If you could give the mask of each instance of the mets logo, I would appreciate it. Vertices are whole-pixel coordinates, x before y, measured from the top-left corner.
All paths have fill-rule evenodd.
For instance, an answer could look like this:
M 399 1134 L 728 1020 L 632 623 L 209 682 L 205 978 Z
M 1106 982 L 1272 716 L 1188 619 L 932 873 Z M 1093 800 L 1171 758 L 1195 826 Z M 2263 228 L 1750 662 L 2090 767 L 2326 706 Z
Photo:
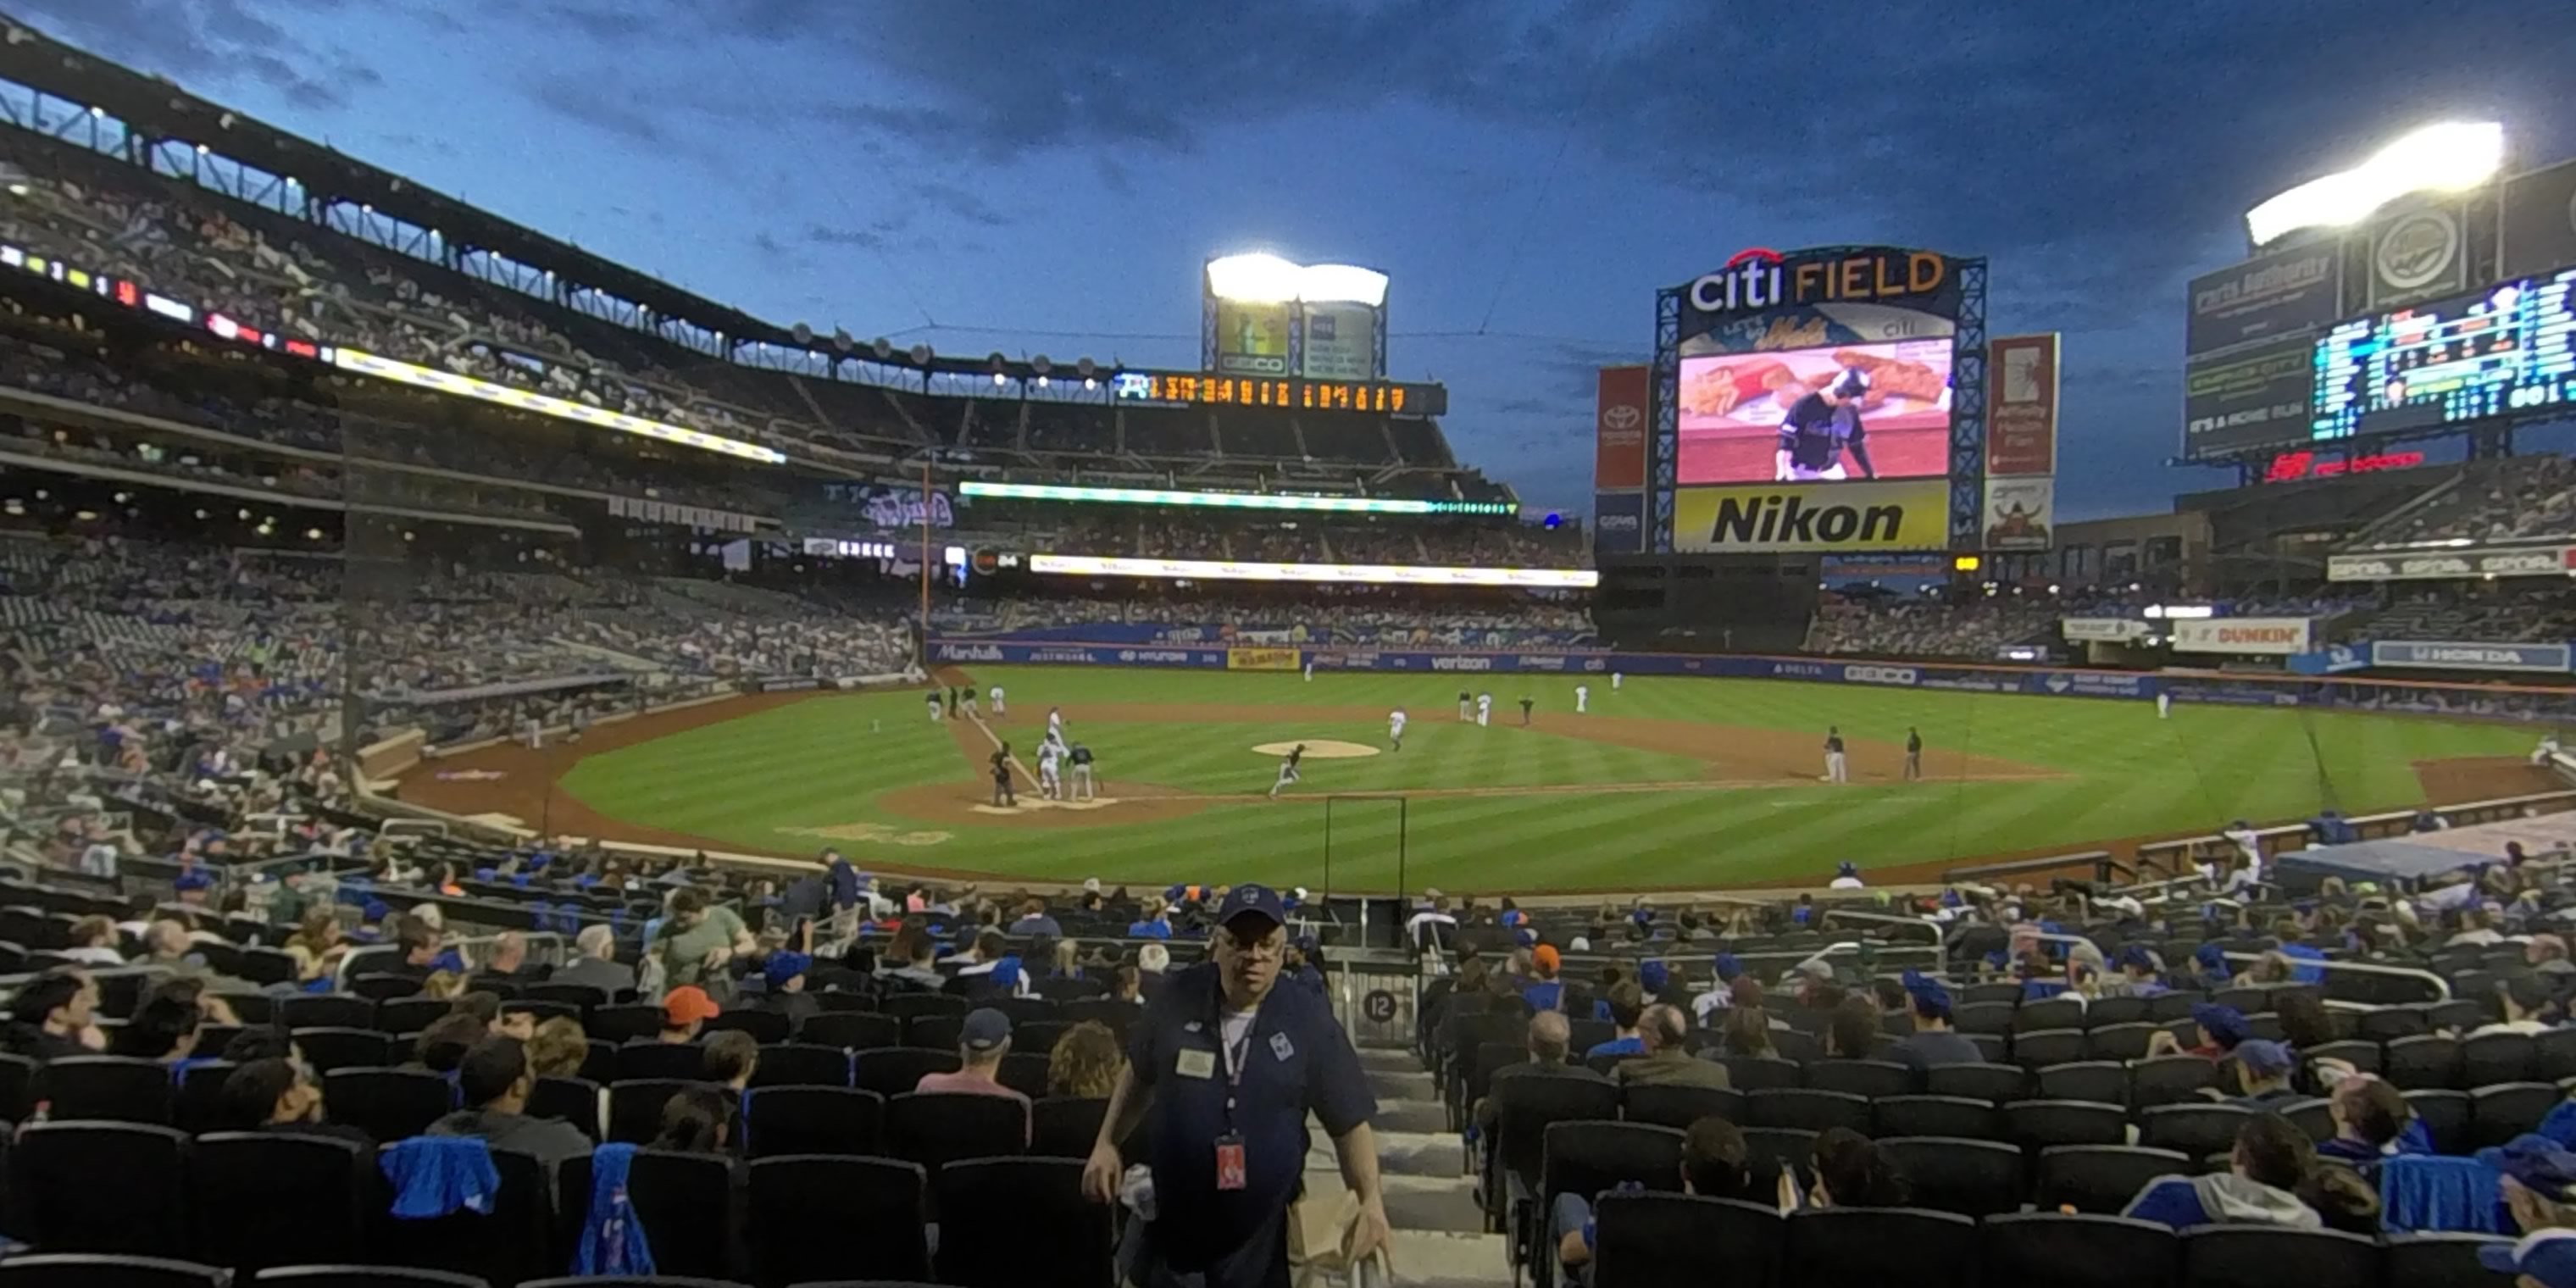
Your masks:
M 2460 252 L 2461 230 L 2455 215 L 2448 210 L 2430 209 L 2404 216 L 2383 230 L 2373 254 L 2374 266 L 2381 284 L 2394 290 L 2411 290 L 2433 284 L 2452 268 Z

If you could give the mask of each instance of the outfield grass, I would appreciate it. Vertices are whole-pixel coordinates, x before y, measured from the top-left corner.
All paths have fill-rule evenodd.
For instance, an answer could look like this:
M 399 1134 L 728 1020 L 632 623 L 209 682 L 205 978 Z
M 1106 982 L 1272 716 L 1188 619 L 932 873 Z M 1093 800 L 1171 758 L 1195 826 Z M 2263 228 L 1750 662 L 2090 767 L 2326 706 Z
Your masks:
M 1571 713 L 1576 677 L 1476 677 L 1466 686 L 1494 692 L 1497 728 L 1478 730 L 1454 722 L 1458 676 L 1326 675 L 977 667 L 978 686 L 1006 685 L 1013 718 L 998 728 L 1025 758 L 1051 704 L 1065 705 L 1077 737 L 1095 750 L 1111 796 L 1123 780 L 1204 794 L 1258 794 L 1269 787 L 1276 759 L 1247 750 L 1256 743 L 1323 737 L 1383 746 L 1386 722 L 1350 715 L 1404 705 L 1415 718 L 1401 754 L 1308 762 L 1298 793 L 1668 783 L 1674 790 L 1522 793 L 1335 802 L 1330 813 L 1331 884 L 1340 890 L 1396 888 L 1400 814 L 1405 886 L 1492 891 L 1687 887 L 1825 876 L 1840 859 L 1883 868 L 2217 827 L 2239 817 L 2271 822 L 2305 817 L 2330 802 L 2351 813 L 2407 807 L 2422 799 L 2413 761 L 2523 753 L 2532 737 L 2521 729 L 2398 716 L 2178 704 L 2166 721 L 2147 703 L 1698 678 L 1590 680 L 1594 713 L 1820 737 L 1829 723 L 1853 738 L 1896 744 L 1914 724 L 1934 749 L 1976 753 L 2061 776 L 2045 780 L 1692 788 L 1705 766 L 1690 758 L 1511 727 L 1524 693 L 1548 713 Z M 878 863 L 1145 884 L 1253 879 L 1323 888 L 1327 814 L 1319 803 L 1218 802 L 1180 819 L 1054 828 L 931 821 L 885 809 L 881 797 L 906 788 L 974 781 L 948 727 L 927 721 L 917 692 L 824 697 L 587 758 L 564 779 L 565 790 L 603 814 L 752 850 L 808 853 L 820 843 L 793 830 L 882 823 L 914 842 L 856 841 L 842 846 Z M 1226 706 L 1221 723 L 1153 723 L 1139 706 Z M 1117 703 L 1121 719 L 1085 724 L 1082 707 Z M 1276 709 L 1276 719 L 1245 720 L 1247 706 Z

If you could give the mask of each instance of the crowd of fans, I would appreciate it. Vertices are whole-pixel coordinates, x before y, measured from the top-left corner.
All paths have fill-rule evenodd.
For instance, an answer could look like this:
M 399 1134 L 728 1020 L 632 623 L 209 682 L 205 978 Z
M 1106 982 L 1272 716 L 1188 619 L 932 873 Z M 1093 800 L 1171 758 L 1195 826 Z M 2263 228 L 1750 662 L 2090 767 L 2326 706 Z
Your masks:
M 2435 594 L 2407 596 L 2368 620 L 2358 631 L 2367 638 L 2392 640 L 2506 642 L 2533 641 L 2564 642 L 2576 637 L 2576 601 L 2563 591 L 2543 590 L 2474 600 Z
M 1880 598 L 1848 599 L 1821 605 L 1810 628 L 1806 651 L 1823 654 L 1995 660 L 2003 648 L 2049 635 L 2064 610 L 2055 600 L 2039 596 L 2010 595 L 1972 598 L 1962 602 L 1940 599 L 1905 600 Z
M 933 630 L 968 634 L 1069 628 L 1098 624 L 1171 628 L 1161 634 L 1171 642 L 1209 642 L 1230 638 L 1274 640 L 1280 643 L 1479 648 L 1586 644 L 1595 639 L 1589 613 L 1579 602 L 1529 594 L 1353 585 L 1284 587 L 1207 585 L 1185 587 L 1151 583 L 1054 587 L 1046 596 L 958 600 L 932 610 Z
M 2437 546 L 2456 543 L 2495 544 L 2576 537 L 2576 462 L 2559 455 L 2528 455 L 2489 464 L 2489 468 L 2464 473 L 2454 487 L 2407 509 L 2362 535 L 2352 548 L 2364 550 Z

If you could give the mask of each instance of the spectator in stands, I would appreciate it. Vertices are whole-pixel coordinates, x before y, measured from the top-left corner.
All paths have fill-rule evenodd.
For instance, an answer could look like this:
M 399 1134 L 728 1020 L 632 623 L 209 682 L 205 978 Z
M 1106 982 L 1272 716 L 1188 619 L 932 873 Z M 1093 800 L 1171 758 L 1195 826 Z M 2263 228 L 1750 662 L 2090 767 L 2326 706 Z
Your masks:
M 2576 961 L 2570 961 L 2568 942 L 2558 934 L 2542 933 L 2531 936 L 2525 947 L 2525 962 L 2536 972 L 2550 979 L 2552 983 L 2563 988 L 2570 982 L 2569 977 L 2576 976 Z
M 2428 1135 L 2398 1088 L 2373 1075 L 2351 1075 L 2338 1081 L 2327 1097 L 2334 1135 L 2316 1147 L 2318 1156 L 2360 1166 L 2372 1165 L 2395 1154 L 2432 1152 Z
M 2103 988 L 2103 996 L 2153 997 L 2168 991 L 2161 979 L 2157 959 L 2152 950 L 2141 944 L 2132 943 L 2123 947 L 2114 962 L 2120 973 L 2118 977 Z
M 1870 1058 L 1880 1029 L 1876 1004 L 1868 996 L 1850 995 L 1831 1012 L 1822 1035 L 1822 1053 L 1826 1058 L 1858 1060 Z
M 2259 1111 L 2275 1109 L 2306 1098 L 2291 1085 L 2297 1062 L 2290 1048 L 2283 1043 L 2261 1039 L 2249 1039 L 2238 1044 L 2225 1063 L 2233 1068 L 2238 1094 L 2228 1103 Z
M 9 1053 L 26 1057 L 40 1063 L 61 1058 L 99 1054 L 106 1040 L 93 1021 L 100 991 L 91 976 L 75 968 L 55 968 L 22 985 L 10 1001 L 10 1020 L 0 1042 Z
M 2298 1194 L 2314 1169 L 2315 1150 L 2303 1132 L 2276 1113 L 2260 1113 L 2238 1129 L 2228 1172 L 2195 1177 L 2167 1176 L 2148 1182 L 2121 1215 L 2166 1224 L 2178 1230 L 2215 1223 L 2271 1225 L 2297 1229 L 2320 1229 L 2323 1223 L 2318 1212 Z
M 1105 1100 L 1114 1089 L 1126 1062 L 1115 1035 L 1107 1026 L 1095 1020 L 1086 1020 L 1066 1029 L 1049 1055 L 1047 1096 Z
M 1808 1205 L 1819 1208 L 1876 1208 L 1904 1206 L 1910 1195 L 1910 1186 L 1869 1139 L 1847 1127 L 1831 1127 L 1818 1134 L 1812 1146 L 1811 1165 L 1815 1181 L 1806 1197 Z M 1794 1194 L 1789 1169 L 1784 1169 L 1781 1182 L 1784 1203 Z
M 751 1034 L 738 1030 L 726 1030 L 709 1035 L 704 1046 L 703 1077 L 705 1081 L 727 1087 L 738 1093 L 747 1090 L 756 1071 L 759 1059 L 759 1044 Z
M 488 1022 L 469 1011 L 454 1011 L 431 1022 L 417 1038 L 414 1050 L 414 1061 L 420 1067 L 434 1073 L 451 1074 L 460 1067 L 465 1055 L 490 1035 Z
M 274 1057 L 243 1063 L 226 1076 L 221 1095 L 221 1114 L 228 1130 L 314 1136 L 348 1141 L 371 1151 L 375 1143 L 356 1127 L 322 1122 L 323 1097 L 295 1060 Z
M 588 1039 L 579 1021 L 567 1016 L 556 1016 L 539 1023 L 526 1044 L 526 1054 L 535 1077 L 575 1078 L 580 1076 L 589 1055 Z
M 736 956 L 750 956 L 758 946 L 745 923 L 731 907 L 711 904 L 704 890 L 691 886 L 674 890 L 670 896 L 669 915 L 651 949 L 663 966 L 670 985 L 696 985 L 719 974 Z
M 528 1155 L 549 1166 L 591 1152 L 590 1140 L 576 1128 L 559 1120 L 529 1118 L 524 1111 L 535 1082 L 520 1041 L 508 1037 L 487 1037 L 468 1051 L 458 1070 L 458 1097 L 467 1107 L 433 1122 L 427 1133 L 434 1136 L 473 1136 L 483 1138 L 491 1149 Z
M 921 926 L 908 924 L 898 931 L 885 956 L 885 960 L 894 964 L 882 972 L 885 978 L 901 982 L 914 988 L 936 992 L 944 988 L 948 978 L 935 967 L 936 944 Z
M 2472 1038 L 2497 1033 L 2536 1035 L 2552 1028 L 2549 1017 L 2557 1005 L 2548 977 L 2533 974 L 2508 977 L 2495 982 L 2494 990 L 2504 1018 L 2478 1027 L 2466 1035 Z
M 657 1039 L 664 1044 L 687 1044 L 698 1040 L 706 1022 L 721 1014 L 721 1006 L 703 989 L 693 984 L 671 989 L 663 1001 L 663 1018 Z
M 1051 938 L 1061 938 L 1063 934 L 1061 926 L 1047 911 L 1045 899 L 1032 897 L 1023 902 L 1020 917 L 1010 925 L 1008 933 L 1013 936 L 1045 936 Z
M 185 924 L 175 920 L 164 919 L 151 922 L 145 936 L 146 953 L 134 964 L 159 969 L 178 977 L 201 978 L 210 973 L 202 958 L 193 953 L 193 941 Z
M 1568 1078 L 1599 1083 L 1607 1079 L 1580 1063 L 1568 1063 L 1571 1035 L 1570 1021 L 1560 1012 L 1543 1011 L 1532 1017 L 1524 1034 L 1528 1060 L 1494 1069 L 1490 1077 L 1490 1083 L 1526 1077 Z M 1496 1114 L 1489 1083 L 1489 1096 L 1478 1101 L 1470 1114 L 1480 1134 L 1490 1137 Z
M 1562 1010 L 1564 984 L 1558 979 L 1562 958 L 1554 945 L 1540 944 L 1531 951 L 1531 965 L 1535 979 L 1522 990 L 1522 997 L 1531 1010 L 1538 1012 Z
M 119 966 L 124 964 L 124 958 L 117 948 L 118 932 L 111 918 L 93 915 L 76 920 L 68 930 L 68 946 L 60 951 L 62 955 L 82 964 L 98 966 Z
M 1170 967 L 1170 950 L 1160 943 L 1146 943 L 1136 950 L 1136 966 L 1140 974 L 1140 991 L 1148 999 L 1160 990 Z
M 1142 938 L 1168 940 L 1172 937 L 1169 907 L 1160 900 L 1151 900 L 1144 906 L 1142 919 L 1129 925 L 1127 933 L 1128 938 Z
M 442 931 L 416 915 L 401 914 L 392 918 L 389 930 L 400 951 L 393 960 L 387 961 L 380 957 L 367 960 L 363 968 L 365 973 L 384 973 L 422 981 L 441 969 Z
M 1646 1049 L 1637 1029 L 1645 1007 L 1645 997 L 1637 982 L 1623 979 L 1608 990 L 1604 999 L 1614 1031 L 1613 1038 L 1596 1044 L 1586 1051 L 1584 1059 L 1643 1055 Z
M 1939 1065 L 1983 1063 L 1986 1056 L 1977 1044 L 1952 1028 L 1953 997 L 1939 980 L 1908 969 L 1900 980 L 1910 998 L 1913 1032 L 1896 1043 L 1888 1057 L 1920 1072 Z
M 1701 1024 L 1708 1025 L 1714 1012 L 1733 1006 L 1732 983 L 1741 976 L 1742 968 L 1737 958 L 1732 953 L 1720 952 L 1713 956 L 1714 982 L 1711 989 L 1693 998 L 1691 1004 L 1692 1012 Z
M 519 931 L 505 931 L 494 938 L 484 966 L 475 976 L 477 984 L 496 983 L 515 986 L 543 982 L 547 976 L 546 968 L 529 963 L 527 937 Z
M 2251 1035 L 2251 1027 L 2245 1016 L 2233 1007 L 2205 1002 L 2193 1004 L 2191 1014 L 2196 1026 L 2196 1042 L 2186 1049 L 2170 1032 L 2160 1030 L 2151 1037 L 2145 1052 L 2149 1058 L 2177 1054 L 2187 1054 L 2213 1060 L 2221 1059 Z
M 997 1077 L 1002 1061 L 1010 1049 L 1011 1024 L 1003 1012 L 990 1008 L 980 1008 L 967 1014 L 959 1032 L 961 1068 L 954 1072 L 925 1073 L 916 1083 L 915 1091 L 1003 1096 L 1028 1104 L 1025 1094 L 1002 1084 Z
M 1693 1196 L 1735 1200 L 1747 1198 L 1751 1187 L 1748 1147 L 1739 1128 L 1723 1119 L 1712 1115 L 1695 1120 L 1685 1132 L 1680 1165 L 1682 1192 Z M 1558 1195 L 1552 1226 L 1560 1260 L 1571 1282 L 1587 1285 L 1593 1283 L 1589 1264 L 1595 1251 L 1596 1233 L 1592 1218 L 1594 1202 L 1572 1193 Z
M 1144 1001 L 1141 988 L 1142 972 L 1138 964 L 1121 964 L 1111 973 L 1110 1000 L 1142 1005 Z
M 1739 1004 L 1727 1011 L 1721 1030 L 1721 1043 L 1725 1055 L 1756 1058 L 1779 1058 L 1767 1012 L 1760 1006 Z
M 193 1054 L 203 1017 L 198 997 L 205 985 L 197 979 L 172 979 L 153 988 L 109 1041 L 108 1054 L 174 1065 Z
M 1723 1064 L 1694 1057 L 1686 1048 L 1688 1025 L 1684 1012 L 1672 1005 L 1658 1004 L 1647 1007 L 1637 1026 L 1645 1050 L 1642 1057 L 1621 1062 L 1614 1071 L 1620 1086 L 1688 1086 L 1725 1090 L 1731 1085 L 1729 1072 Z
M 773 952 L 763 960 L 762 969 L 766 990 L 757 1001 L 759 1009 L 775 1012 L 786 1018 L 791 1036 L 809 1019 L 822 1011 L 822 1004 L 806 991 L 812 966 L 812 957 L 802 953 L 781 950 Z
M 601 992 L 607 1000 L 614 1001 L 632 994 L 638 986 L 634 969 L 615 960 L 616 940 L 614 931 L 604 923 L 583 927 L 575 939 L 577 957 L 554 974 L 552 983 L 588 986 Z
M 657 1134 L 649 1148 L 686 1153 L 722 1155 L 726 1153 L 733 1137 L 738 1095 L 728 1095 L 706 1086 L 691 1086 L 674 1093 L 665 1101 Z
M 287 937 L 281 947 L 295 961 L 298 981 L 307 982 L 322 978 L 332 971 L 349 946 L 341 933 L 333 909 L 325 904 L 318 904 L 307 909 L 294 932 Z

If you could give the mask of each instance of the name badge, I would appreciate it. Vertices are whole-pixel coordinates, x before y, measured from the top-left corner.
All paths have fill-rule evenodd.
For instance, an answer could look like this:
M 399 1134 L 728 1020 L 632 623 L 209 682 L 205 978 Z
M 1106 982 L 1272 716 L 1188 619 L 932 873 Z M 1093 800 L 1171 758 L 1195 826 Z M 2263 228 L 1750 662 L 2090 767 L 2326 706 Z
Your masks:
M 1284 1062 L 1294 1057 L 1295 1049 L 1286 1033 L 1277 1033 L 1270 1038 L 1270 1045 L 1276 1061 Z
M 1216 1061 L 1215 1052 L 1199 1049 L 1184 1049 L 1176 1053 L 1175 1072 L 1180 1076 L 1198 1079 L 1207 1079 L 1214 1075 Z

